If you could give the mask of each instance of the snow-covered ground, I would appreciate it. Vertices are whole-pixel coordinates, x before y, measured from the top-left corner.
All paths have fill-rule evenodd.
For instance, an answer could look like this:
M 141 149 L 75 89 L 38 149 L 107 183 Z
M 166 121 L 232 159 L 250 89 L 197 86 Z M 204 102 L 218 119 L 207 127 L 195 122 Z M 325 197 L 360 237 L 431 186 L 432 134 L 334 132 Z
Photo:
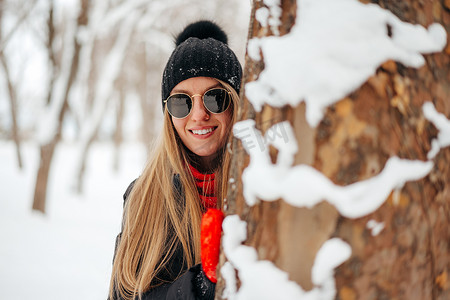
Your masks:
M 138 176 L 145 162 L 145 149 L 140 145 L 125 145 L 122 150 L 121 159 L 121 166 L 118 172 L 112 170 L 113 148 L 111 144 L 98 144 L 93 146 L 88 163 L 85 179 L 85 194 L 77 195 L 73 192 L 76 149 L 72 144 L 61 144 L 57 149 L 50 175 L 46 215 L 31 210 L 34 188 L 35 176 L 39 161 L 39 152 L 36 145 L 28 144 L 24 145 L 23 154 L 25 168 L 21 172 L 17 166 L 14 145 L 10 142 L 0 141 L 0 280 L 1 300 L 43 299 L 47 300 L 58 299 L 96 300 L 106 299 L 109 283 L 116 234 L 120 231 L 122 211 L 122 195 L 131 180 Z

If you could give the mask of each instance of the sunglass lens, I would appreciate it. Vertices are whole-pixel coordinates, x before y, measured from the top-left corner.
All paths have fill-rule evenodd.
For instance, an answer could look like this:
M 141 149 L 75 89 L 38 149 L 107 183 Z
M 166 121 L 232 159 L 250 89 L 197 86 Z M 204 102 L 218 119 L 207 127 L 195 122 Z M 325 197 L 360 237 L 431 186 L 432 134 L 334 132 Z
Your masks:
M 228 94 L 225 89 L 212 89 L 205 93 L 204 98 L 204 104 L 205 106 L 210 112 L 215 113 L 219 113 L 223 112 L 228 108 L 230 101 Z
M 173 117 L 178 118 L 183 118 L 187 116 L 190 112 L 192 107 L 192 102 L 189 96 L 188 95 L 180 94 L 174 94 L 168 98 L 167 104 L 167 108 L 169 112 Z

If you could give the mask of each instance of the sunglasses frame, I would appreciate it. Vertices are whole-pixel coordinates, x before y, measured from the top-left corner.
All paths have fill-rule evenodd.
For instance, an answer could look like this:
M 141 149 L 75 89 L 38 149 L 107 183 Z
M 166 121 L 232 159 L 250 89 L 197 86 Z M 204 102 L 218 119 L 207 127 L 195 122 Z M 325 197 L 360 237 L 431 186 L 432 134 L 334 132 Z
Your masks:
M 191 100 L 192 104 L 194 103 L 194 99 L 193 97 L 197 96 L 201 96 L 203 105 L 207 111 L 213 114 L 219 114 L 224 112 L 229 108 L 232 101 L 231 100 L 231 92 L 226 89 L 222 87 L 216 87 L 208 90 L 203 93 L 203 95 L 199 94 L 190 95 L 185 93 L 175 93 L 171 95 L 169 95 L 169 97 L 163 101 L 168 112 L 173 118 L 178 119 L 183 119 L 189 116 L 193 109 L 191 108 L 189 112 L 186 116 L 180 118 L 172 115 L 172 114 L 168 108 L 167 103 L 170 97 L 174 96 L 175 95 L 184 95 L 188 96 Z M 221 90 L 225 91 L 230 99 L 230 100 L 227 107 L 221 112 L 216 113 L 209 110 L 205 105 L 204 98 L 205 94 L 213 90 Z

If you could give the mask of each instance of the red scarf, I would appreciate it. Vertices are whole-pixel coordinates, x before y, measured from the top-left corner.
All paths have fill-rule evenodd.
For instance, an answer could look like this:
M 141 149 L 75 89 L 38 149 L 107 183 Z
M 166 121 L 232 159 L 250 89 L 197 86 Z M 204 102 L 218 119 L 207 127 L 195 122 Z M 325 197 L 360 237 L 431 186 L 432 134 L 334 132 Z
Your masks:
M 190 170 L 194 177 L 197 188 L 199 193 L 202 206 L 206 209 L 211 208 L 216 208 L 217 202 L 217 198 L 215 194 L 215 173 L 209 174 L 204 174 L 199 171 L 189 164 Z

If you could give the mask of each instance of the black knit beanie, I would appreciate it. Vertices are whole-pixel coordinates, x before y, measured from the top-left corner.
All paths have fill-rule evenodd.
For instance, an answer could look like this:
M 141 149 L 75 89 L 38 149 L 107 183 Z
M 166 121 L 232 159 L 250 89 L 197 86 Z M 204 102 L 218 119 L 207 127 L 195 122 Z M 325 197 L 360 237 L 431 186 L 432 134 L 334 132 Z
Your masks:
M 194 77 L 210 77 L 221 80 L 231 85 L 239 95 L 242 73 L 242 68 L 235 54 L 227 45 L 227 34 L 217 25 L 210 21 L 199 21 L 188 25 L 175 39 L 176 47 L 169 59 L 164 70 L 162 80 L 162 100 L 164 101 L 169 96 L 172 89 L 179 83 L 184 80 Z M 163 110 L 165 105 L 163 101 Z

